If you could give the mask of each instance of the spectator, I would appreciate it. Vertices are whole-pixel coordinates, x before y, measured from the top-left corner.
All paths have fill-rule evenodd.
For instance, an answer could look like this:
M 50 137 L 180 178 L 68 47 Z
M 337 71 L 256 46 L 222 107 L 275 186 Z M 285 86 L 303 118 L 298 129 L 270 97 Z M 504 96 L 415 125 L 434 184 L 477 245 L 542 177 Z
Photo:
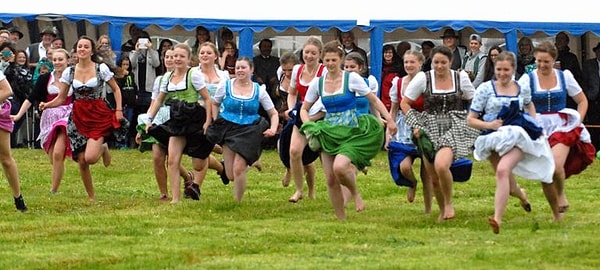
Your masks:
M 260 85 L 264 85 L 267 92 L 277 111 L 281 106 L 281 99 L 277 92 L 277 88 L 279 83 L 277 75 L 277 71 L 280 65 L 279 61 L 279 57 L 271 55 L 273 42 L 270 39 L 266 38 L 259 42 L 259 46 L 260 54 L 254 57 L 253 58 L 254 68 L 253 81 L 257 82 Z M 277 144 L 277 136 L 272 136 L 270 137 L 265 137 L 262 148 L 275 149 Z M 269 119 L 266 111 L 261 107 L 259 110 L 259 114 L 267 119 Z
M 338 38 L 343 47 L 345 54 L 356 51 L 356 52 L 360 53 L 365 60 L 367 69 L 365 71 L 368 75 L 369 73 L 369 69 L 368 58 L 365 50 L 357 46 L 355 42 L 355 36 L 353 32 L 352 31 L 349 31 L 345 32 L 339 32 L 339 36 Z
M 4 71 L 4 73 L 6 80 L 10 84 L 12 91 L 12 95 L 9 99 L 11 104 L 11 115 L 16 114 L 20 109 L 27 96 L 33 87 L 32 76 L 25 62 L 18 62 L 15 60 L 17 52 L 12 43 L 8 42 L 0 43 L 0 50 L 4 62 L 4 55 L 9 55 L 8 58 L 10 59 L 9 64 Z M 21 145 L 19 135 L 19 130 L 25 119 L 20 119 L 14 123 L 14 125 L 10 140 L 11 149 Z
M 391 109 L 391 102 L 389 94 L 390 89 L 392 85 L 392 82 L 395 77 L 400 77 L 400 75 L 404 69 L 403 64 L 400 57 L 397 53 L 393 45 L 387 44 L 383 46 L 383 52 L 382 71 L 381 78 L 382 78 L 380 91 L 379 97 L 382 102 L 388 111 Z
M 51 48 L 53 49 L 64 48 L 65 46 L 65 41 L 64 39 L 60 37 L 57 37 L 53 39 L 51 43 Z
M 600 125 L 600 101 L 599 97 L 600 89 L 600 75 L 599 71 L 600 59 L 600 42 L 593 49 L 595 56 L 594 58 L 584 61 L 583 66 L 582 79 L 584 92 L 588 100 L 589 105 L 585 120 L 585 124 Z M 591 128 L 589 129 L 592 141 L 596 149 L 600 149 L 600 128 Z
M 407 74 L 404 68 L 404 58 L 403 60 L 404 54 L 405 52 L 411 49 L 411 45 L 410 43 L 406 41 L 403 41 L 397 44 L 396 51 L 397 53 L 400 58 L 400 71 L 399 76 L 402 77 L 407 75 Z
M 555 68 L 562 70 L 570 70 L 578 84 L 582 86 L 582 82 L 581 67 L 577 57 L 574 53 L 570 52 L 569 44 L 570 40 L 568 35 L 564 32 L 559 32 L 555 38 L 555 45 L 558 50 L 558 56 L 555 63 Z M 567 108 L 576 108 L 577 104 L 571 97 L 567 97 Z
M 173 43 L 170 39 L 166 38 L 161 40 L 157 49 L 159 56 L 160 60 L 160 64 L 156 69 L 156 74 L 158 75 L 163 74 L 167 71 L 164 62 L 164 56 L 166 55 L 163 53 L 172 48 L 173 44 Z
M 462 69 L 466 71 L 469 76 L 474 87 L 477 88 L 483 81 L 485 65 L 485 59 L 487 59 L 487 55 L 483 52 L 480 49 L 482 45 L 482 40 L 480 35 L 476 34 L 472 34 L 469 38 L 469 52 L 467 52 L 462 63 Z
M 534 49 L 532 40 L 528 37 L 522 37 L 518 42 L 517 68 L 516 73 L 516 79 L 518 80 L 521 76 L 529 71 L 529 67 L 534 66 L 535 62 L 535 58 L 533 53 L 533 49 Z
M 135 83 L 138 87 L 136 106 L 133 118 L 136 122 L 132 125 L 137 127 L 137 115 L 147 112 L 150 106 L 153 87 L 156 76 L 156 67 L 160 66 L 160 61 L 158 53 L 153 47 L 150 41 L 143 47 L 139 42 L 139 38 L 144 38 L 149 39 L 150 37 L 148 33 L 142 30 L 135 40 L 135 49 L 129 53 L 129 57 L 131 64 L 133 76 L 136 78 Z
M 488 52 L 488 56 L 486 59 L 485 64 L 483 81 L 485 82 L 493 79 L 494 77 L 495 70 L 494 70 L 497 57 L 502 51 L 502 49 L 497 45 L 495 45 L 490 48 Z
M 280 64 L 279 61 L 279 57 L 271 55 L 273 42 L 269 39 L 264 39 L 259 42 L 259 46 L 260 54 L 253 58 L 253 62 L 255 67 L 253 76 L 253 80 L 261 85 L 265 85 L 268 93 L 274 103 L 277 104 L 276 100 L 275 91 L 274 91 L 279 83 L 277 77 L 277 70 Z
M 11 35 L 11 40 L 15 43 L 22 39 L 24 35 L 20 30 L 18 27 L 14 26 L 10 27 L 7 29 L 10 31 Z
M 439 38 L 442 38 L 443 45 L 447 47 L 451 50 L 452 54 L 452 62 L 450 66 L 451 70 L 459 70 L 462 66 L 462 61 L 464 58 L 467 49 L 463 46 L 459 46 L 458 40 L 459 36 L 455 30 L 451 28 L 444 29 L 443 35 Z
M 195 66 L 199 65 L 198 52 L 200 45 L 204 43 L 204 42 L 211 41 L 210 32 L 208 29 L 203 26 L 197 26 L 195 30 L 196 35 L 195 36 L 195 40 L 193 44 L 189 44 L 192 50 L 192 59 L 191 66 Z
M 237 47 L 234 41 L 228 40 L 223 42 L 223 47 L 221 52 L 221 56 L 219 60 L 219 64 L 222 70 L 225 70 L 229 72 L 230 78 L 235 78 L 235 64 L 238 57 L 238 52 Z
M 433 42 L 429 40 L 428 40 L 421 42 L 421 52 L 425 58 L 425 60 L 422 66 L 422 71 L 427 71 L 431 70 L 431 51 L 435 46 Z
M 40 31 L 41 42 L 31 44 L 27 47 L 26 51 L 29 57 L 29 66 L 31 70 L 34 70 L 37 65 L 38 61 L 43 58 L 47 55 L 47 51 L 51 48 L 53 40 L 58 37 L 58 30 L 53 26 L 49 26 Z
M 126 42 L 122 44 L 121 49 L 121 53 L 128 53 L 136 49 L 136 43 L 137 39 L 143 30 L 140 28 L 135 24 L 131 24 L 129 27 L 128 31 L 130 38 Z

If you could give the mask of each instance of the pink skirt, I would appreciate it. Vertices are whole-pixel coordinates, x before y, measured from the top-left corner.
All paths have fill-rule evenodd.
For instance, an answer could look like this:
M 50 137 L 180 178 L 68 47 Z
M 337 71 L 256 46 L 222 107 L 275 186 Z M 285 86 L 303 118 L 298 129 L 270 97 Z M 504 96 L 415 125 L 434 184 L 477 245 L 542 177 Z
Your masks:
M 11 118 L 10 115 L 12 105 L 11 104 L 8 100 L 3 103 L 2 104 L 0 108 L 0 129 L 9 132 L 7 133 L 12 133 L 14 127 L 14 123 Z
M 47 109 L 43 111 L 40 120 L 40 133 L 38 139 L 45 152 L 48 153 L 52 144 L 56 139 L 59 130 L 65 134 L 65 142 L 67 147 L 66 151 L 66 155 L 70 157 L 72 156 L 72 152 L 67 134 L 66 128 L 69 116 L 72 110 L 72 104 L 69 104 Z

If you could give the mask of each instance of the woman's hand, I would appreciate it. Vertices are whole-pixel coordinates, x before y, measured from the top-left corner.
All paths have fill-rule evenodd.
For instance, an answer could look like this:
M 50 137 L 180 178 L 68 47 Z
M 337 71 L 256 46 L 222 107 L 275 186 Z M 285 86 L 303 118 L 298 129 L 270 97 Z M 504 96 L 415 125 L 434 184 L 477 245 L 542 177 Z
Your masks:
M 420 136 L 419 130 L 418 128 L 414 128 L 413 131 L 413 136 L 418 139 Z
M 117 121 L 121 122 L 122 121 L 125 119 L 123 115 L 123 111 L 121 110 L 117 110 L 116 109 L 115 114 Z
M 499 130 L 497 129 L 503 125 L 503 120 L 501 119 L 497 119 L 492 121 L 488 123 L 488 129 L 495 130 Z
M 209 122 L 205 122 L 203 126 L 203 134 L 206 135 L 208 128 L 210 125 L 210 123 Z
M 268 128 L 270 129 L 265 130 L 263 133 L 264 137 L 268 138 L 271 137 L 275 136 L 276 134 L 276 129 Z
M 387 131 L 390 136 L 396 134 L 397 132 L 397 127 L 395 122 L 388 121 L 387 127 Z

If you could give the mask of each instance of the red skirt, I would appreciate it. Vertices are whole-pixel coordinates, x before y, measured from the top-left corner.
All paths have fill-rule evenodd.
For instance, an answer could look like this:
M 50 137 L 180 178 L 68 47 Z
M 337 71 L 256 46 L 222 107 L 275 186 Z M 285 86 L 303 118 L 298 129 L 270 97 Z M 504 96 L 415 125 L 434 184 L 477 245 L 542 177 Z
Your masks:
M 549 139 L 549 143 L 551 147 L 559 143 L 565 144 L 565 145 L 570 147 L 570 150 L 564 166 L 566 178 L 581 173 L 588 165 L 592 164 L 596 156 L 596 150 L 592 143 L 583 143 L 580 138 L 583 127 L 578 127 L 569 132 L 556 132 L 551 135 Z
M 96 140 L 100 138 L 106 137 L 111 135 L 114 129 L 120 128 L 120 124 L 117 120 L 114 111 L 109 108 L 105 101 L 101 99 L 96 99 L 90 100 L 86 99 L 77 100 L 73 105 L 72 119 L 77 129 L 77 131 L 86 137 Z

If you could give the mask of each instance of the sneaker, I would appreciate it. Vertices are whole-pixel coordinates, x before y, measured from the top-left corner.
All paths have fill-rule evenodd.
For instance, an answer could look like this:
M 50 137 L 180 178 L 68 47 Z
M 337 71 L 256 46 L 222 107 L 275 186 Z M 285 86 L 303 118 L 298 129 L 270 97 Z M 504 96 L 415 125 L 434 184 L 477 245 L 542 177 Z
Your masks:
M 192 199 L 195 200 L 199 200 L 201 195 L 200 190 L 198 184 L 194 183 L 192 183 L 192 184 L 186 187 L 184 193 L 184 194 L 188 196 Z
M 14 198 L 14 202 L 17 210 L 21 211 L 22 212 L 26 212 L 28 210 L 27 206 L 26 206 L 23 198 L 21 194 L 18 198 Z
M 159 198 L 158 200 L 161 201 L 169 201 L 169 199 L 167 195 L 166 194 L 162 194 Z
M 228 185 L 230 182 L 230 181 L 227 176 L 225 170 L 224 160 L 221 161 L 221 162 L 223 169 L 222 171 L 219 175 L 224 185 Z

